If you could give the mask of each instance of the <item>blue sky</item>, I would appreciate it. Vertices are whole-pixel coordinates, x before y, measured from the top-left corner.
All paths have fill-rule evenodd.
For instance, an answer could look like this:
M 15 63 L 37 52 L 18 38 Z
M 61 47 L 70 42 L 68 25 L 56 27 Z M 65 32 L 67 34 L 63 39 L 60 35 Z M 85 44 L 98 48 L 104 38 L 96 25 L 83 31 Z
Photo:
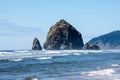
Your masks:
M 3 49 L 31 49 L 32 43 L 33 38 L 37 36 L 41 43 L 41 46 L 44 42 L 48 31 L 51 26 L 61 19 L 64 19 L 73 25 L 77 30 L 81 32 L 83 36 L 84 42 L 86 42 L 92 38 L 115 30 L 120 30 L 120 0 L 0 0 L 0 50 Z

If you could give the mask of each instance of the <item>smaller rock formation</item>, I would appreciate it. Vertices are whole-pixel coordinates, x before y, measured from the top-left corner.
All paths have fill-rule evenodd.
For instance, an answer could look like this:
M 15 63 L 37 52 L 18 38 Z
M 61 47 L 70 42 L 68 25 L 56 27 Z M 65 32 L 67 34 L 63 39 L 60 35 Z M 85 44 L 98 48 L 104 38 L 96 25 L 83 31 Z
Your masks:
M 35 76 L 31 77 L 28 77 L 23 80 L 39 80 L 39 78 Z
M 90 45 L 87 43 L 86 43 L 83 48 L 85 50 L 100 50 L 99 46 L 95 45 Z
M 42 50 L 42 48 L 40 44 L 38 39 L 35 37 L 33 41 L 32 51 L 33 50 Z

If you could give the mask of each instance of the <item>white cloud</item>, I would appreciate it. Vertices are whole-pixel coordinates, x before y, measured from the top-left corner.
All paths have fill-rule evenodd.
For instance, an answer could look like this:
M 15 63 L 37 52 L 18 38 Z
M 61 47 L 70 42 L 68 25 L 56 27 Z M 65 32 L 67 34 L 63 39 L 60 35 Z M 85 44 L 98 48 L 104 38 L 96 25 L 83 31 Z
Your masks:
M 0 38 L 2 36 L 6 37 L 4 36 L 28 36 L 35 35 L 42 32 L 40 28 L 33 27 L 29 27 L 18 25 L 15 24 L 5 20 L 0 20 Z

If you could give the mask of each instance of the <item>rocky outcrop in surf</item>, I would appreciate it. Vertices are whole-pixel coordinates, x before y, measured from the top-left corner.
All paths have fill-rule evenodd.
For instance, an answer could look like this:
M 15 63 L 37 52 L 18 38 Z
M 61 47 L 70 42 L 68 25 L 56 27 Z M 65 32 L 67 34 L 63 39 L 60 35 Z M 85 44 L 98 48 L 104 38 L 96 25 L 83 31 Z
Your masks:
M 42 48 L 38 39 L 35 37 L 33 41 L 32 51 L 33 50 L 42 50 Z
M 52 50 L 59 50 L 74 49 L 82 49 L 83 45 L 84 47 L 82 36 L 80 32 L 76 30 L 73 26 L 64 20 L 63 19 L 59 21 L 57 23 L 51 27 L 49 31 L 45 42 L 43 46 L 45 48 L 43 49 Z
M 95 45 L 90 45 L 87 43 L 86 43 L 83 48 L 83 50 L 100 50 L 99 46 L 98 46 L 94 44 Z

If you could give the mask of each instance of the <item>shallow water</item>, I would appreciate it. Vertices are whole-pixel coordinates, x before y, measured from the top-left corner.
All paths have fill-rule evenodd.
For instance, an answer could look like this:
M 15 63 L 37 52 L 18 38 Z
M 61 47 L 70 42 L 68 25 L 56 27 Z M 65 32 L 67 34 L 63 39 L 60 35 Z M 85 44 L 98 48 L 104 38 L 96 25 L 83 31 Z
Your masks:
M 45 51 L 47 50 L 41 51 L 36 51 L 18 50 L 3 50 L 1 51 L 0 52 L 0 76 L 1 74 L 0 80 L 24 80 L 30 78 L 31 78 L 34 80 L 120 80 L 120 50 L 100 50 L 96 51 L 92 50 L 68 50 L 50 51 Z

